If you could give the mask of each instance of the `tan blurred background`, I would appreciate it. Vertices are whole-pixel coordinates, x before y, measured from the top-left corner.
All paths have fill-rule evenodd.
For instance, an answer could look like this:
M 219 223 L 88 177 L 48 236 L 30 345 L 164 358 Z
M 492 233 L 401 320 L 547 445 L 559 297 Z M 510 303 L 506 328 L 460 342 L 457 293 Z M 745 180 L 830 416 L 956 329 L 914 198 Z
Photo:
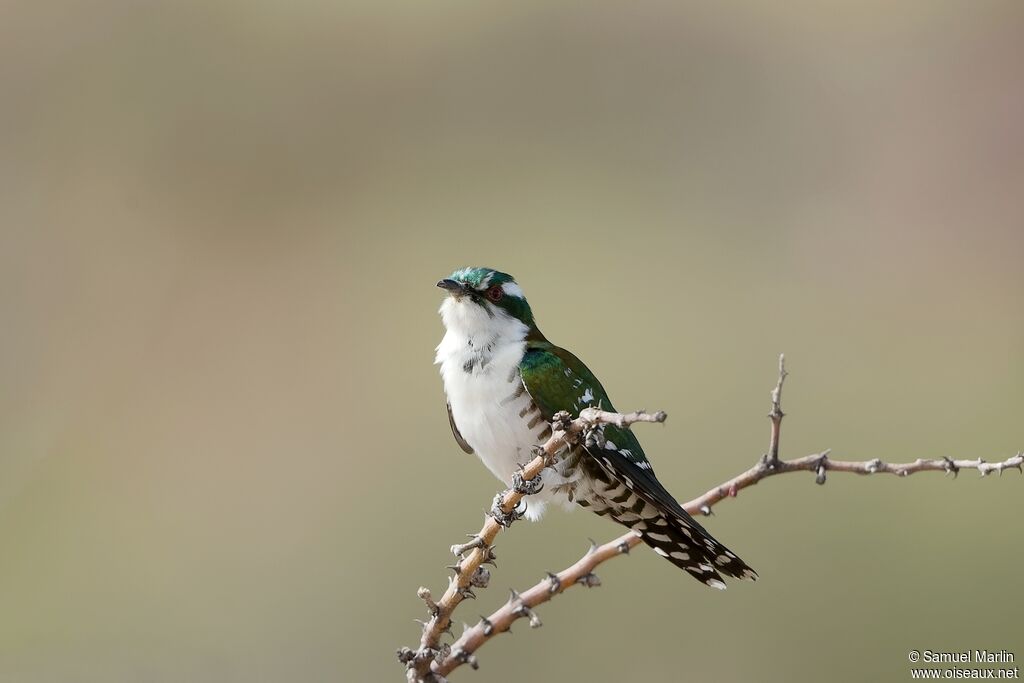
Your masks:
M 601 377 L 620 407 L 668 410 L 665 428 L 642 428 L 641 438 L 665 485 L 685 499 L 750 465 L 766 446 L 768 397 L 780 350 L 790 359 L 782 453 L 790 458 L 830 447 L 842 458 L 1007 457 L 1023 446 L 1024 381 L 1024 9 L 1019 2 L 787 3 L 387 3 L 15 2 L 0 8 L 0 682 L 401 681 L 394 648 L 416 642 L 417 586 L 444 587 L 448 545 L 477 527 L 498 483 L 450 438 L 432 351 L 441 335 L 435 281 L 460 265 L 493 265 L 518 276 L 548 337 L 575 350 Z M 600 590 L 570 593 L 540 610 L 545 628 L 500 638 L 481 651 L 482 671 L 454 674 L 463 681 L 814 681 L 909 680 L 908 649 L 1005 648 L 1024 658 L 1021 515 L 1024 480 L 1014 471 L 998 480 L 832 476 L 824 488 L 802 474 L 771 480 L 722 504 L 707 526 L 759 570 L 762 581 L 709 592 L 646 550 L 604 566 Z M 459 612 L 466 622 L 583 552 L 587 538 L 608 539 L 619 529 L 594 515 L 559 513 L 501 536 L 493 587 Z

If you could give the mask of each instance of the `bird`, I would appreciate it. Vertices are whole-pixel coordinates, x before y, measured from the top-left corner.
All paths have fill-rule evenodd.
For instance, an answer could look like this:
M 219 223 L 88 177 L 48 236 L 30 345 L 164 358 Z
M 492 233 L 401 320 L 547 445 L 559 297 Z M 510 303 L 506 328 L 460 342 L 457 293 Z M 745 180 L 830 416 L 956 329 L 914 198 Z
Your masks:
M 598 378 L 574 354 L 548 341 L 539 328 L 522 289 L 511 275 L 488 267 L 461 268 L 436 283 L 446 294 L 439 311 L 445 330 L 434 357 L 443 381 L 450 427 L 458 446 L 469 455 L 475 454 L 498 479 L 511 487 L 522 465 L 533 458 L 533 449 L 552 435 L 551 421 L 557 412 L 566 411 L 574 416 L 589 406 L 612 412 L 616 411 Z M 635 531 L 651 549 L 707 586 L 725 590 L 723 576 L 756 581 L 757 573 L 693 519 L 657 479 L 651 464 L 631 429 L 610 424 L 602 427 L 603 438 L 583 440 L 541 473 L 542 490 L 527 498 L 526 519 L 539 520 L 549 505 L 581 506 Z

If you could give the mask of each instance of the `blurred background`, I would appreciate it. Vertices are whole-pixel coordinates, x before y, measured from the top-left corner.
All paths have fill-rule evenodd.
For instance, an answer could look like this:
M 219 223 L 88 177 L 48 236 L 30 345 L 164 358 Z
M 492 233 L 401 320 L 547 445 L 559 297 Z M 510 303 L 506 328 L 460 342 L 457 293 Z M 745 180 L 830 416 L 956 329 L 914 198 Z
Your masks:
M 464 265 L 490 265 L 517 275 L 548 338 L 577 352 L 602 379 L 620 408 L 666 409 L 668 424 L 638 431 L 666 487 L 685 500 L 750 466 L 767 446 L 769 397 L 781 350 L 790 361 L 781 452 L 791 458 L 831 447 L 836 458 L 1007 457 L 1024 447 L 1024 83 L 1024 8 L 1017 2 L 714 3 L 25 2 L 0 6 L 0 682 L 403 681 L 394 650 L 418 640 L 416 587 L 444 588 L 449 545 L 476 529 L 499 483 L 450 436 L 433 351 L 442 334 L 435 281 Z M 760 572 L 761 581 L 710 592 L 646 550 L 601 567 L 602 588 L 568 593 L 538 611 L 546 626 L 497 639 L 480 652 L 481 670 L 453 674 L 463 681 L 813 681 L 908 680 L 910 649 L 1007 649 L 1022 657 L 1023 479 L 1015 472 L 985 480 L 967 471 L 957 480 L 927 473 L 904 480 L 833 475 L 823 488 L 801 473 L 769 480 L 720 505 L 707 527 Z M 502 603 L 508 587 L 524 588 L 620 529 L 595 515 L 558 513 L 501 535 L 492 586 L 455 617 L 470 623 Z

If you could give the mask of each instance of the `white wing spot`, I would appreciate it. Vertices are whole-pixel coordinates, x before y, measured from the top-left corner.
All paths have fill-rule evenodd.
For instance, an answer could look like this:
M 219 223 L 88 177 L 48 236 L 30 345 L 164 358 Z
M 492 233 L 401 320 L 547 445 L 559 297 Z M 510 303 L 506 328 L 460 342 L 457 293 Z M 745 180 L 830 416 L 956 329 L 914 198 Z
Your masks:
M 706 581 L 706 585 L 720 590 L 724 590 L 727 588 L 724 582 L 716 579 L 709 579 Z
M 675 559 L 682 560 L 689 560 L 690 558 L 689 554 L 684 552 L 678 551 L 673 551 L 670 553 L 670 557 Z
M 652 532 L 647 534 L 647 536 L 655 540 L 663 542 L 671 542 L 671 538 L 664 534 L 656 533 Z
M 660 548 L 654 548 L 654 551 L 660 555 L 667 558 L 668 557 L 668 553 L 662 549 Z
M 588 387 L 583 394 L 580 399 L 580 403 L 588 403 L 594 401 L 594 396 L 590 388 Z

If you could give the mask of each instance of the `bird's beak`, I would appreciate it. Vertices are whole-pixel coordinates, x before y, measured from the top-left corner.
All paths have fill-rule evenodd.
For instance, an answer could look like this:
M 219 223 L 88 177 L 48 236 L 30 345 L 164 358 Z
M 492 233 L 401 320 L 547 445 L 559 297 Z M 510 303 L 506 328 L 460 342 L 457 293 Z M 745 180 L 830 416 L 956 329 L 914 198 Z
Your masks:
M 442 279 L 436 283 L 436 286 L 445 290 L 450 294 L 455 296 L 459 296 L 466 293 L 466 286 L 459 282 L 451 279 Z

